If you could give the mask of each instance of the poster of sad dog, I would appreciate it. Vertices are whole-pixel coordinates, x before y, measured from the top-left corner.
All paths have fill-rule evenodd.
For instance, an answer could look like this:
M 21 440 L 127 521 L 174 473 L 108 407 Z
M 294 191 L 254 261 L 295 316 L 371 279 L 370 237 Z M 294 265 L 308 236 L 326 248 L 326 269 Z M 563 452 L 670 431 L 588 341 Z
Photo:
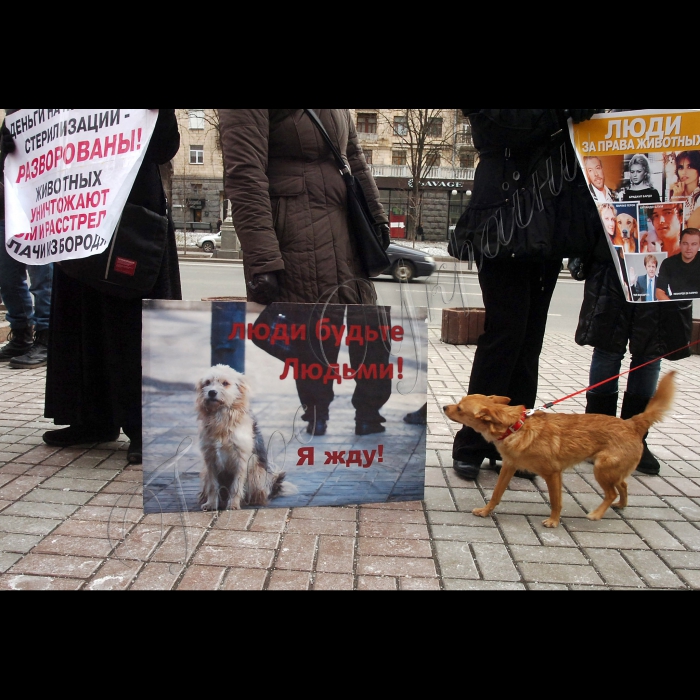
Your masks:
M 606 232 L 609 245 L 627 301 L 641 303 L 700 298 L 700 148 L 700 110 L 636 110 L 595 115 L 590 121 L 570 125 L 571 137 Z
M 427 310 L 398 307 L 275 303 L 265 307 L 251 302 L 220 300 L 198 302 L 145 300 L 143 310 L 143 454 L 144 508 L 145 513 L 271 507 L 327 506 L 423 499 L 424 491 L 426 425 L 406 422 L 402 418 L 426 405 L 427 384 Z

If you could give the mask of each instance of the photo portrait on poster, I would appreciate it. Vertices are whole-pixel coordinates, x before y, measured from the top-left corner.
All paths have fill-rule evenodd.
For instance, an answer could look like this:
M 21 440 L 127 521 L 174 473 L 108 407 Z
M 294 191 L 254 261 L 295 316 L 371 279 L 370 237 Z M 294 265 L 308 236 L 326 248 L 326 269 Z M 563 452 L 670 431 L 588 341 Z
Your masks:
M 700 236 L 700 110 L 639 110 L 594 115 L 591 120 L 577 124 L 569 123 L 570 134 L 580 163 L 585 173 L 591 194 L 596 202 L 603 227 L 607 233 L 611 252 L 627 300 L 633 303 L 649 303 L 679 299 L 700 298 L 700 265 L 695 248 Z M 642 277 L 646 282 L 644 288 L 637 286 Z
M 427 310 L 390 307 L 274 303 L 266 307 L 245 301 L 201 302 L 145 300 L 143 310 L 143 456 L 144 512 L 162 512 L 342 505 L 422 499 L 424 494 L 426 425 L 409 424 L 402 418 L 426 404 L 427 380 Z M 358 415 L 375 415 L 380 424 L 358 423 Z

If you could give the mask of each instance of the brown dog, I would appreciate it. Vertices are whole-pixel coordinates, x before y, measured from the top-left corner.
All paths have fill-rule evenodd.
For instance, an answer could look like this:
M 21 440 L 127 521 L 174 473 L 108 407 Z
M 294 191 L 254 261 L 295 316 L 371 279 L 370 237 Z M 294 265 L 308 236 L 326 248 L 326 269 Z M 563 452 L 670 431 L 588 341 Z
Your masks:
M 558 527 L 562 505 L 562 474 L 564 470 L 590 458 L 594 460 L 594 476 L 604 491 L 603 503 L 587 516 L 591 520 L 600 520 L 610 506 L 621 508 L 627 506 L 627 477 L 634 471 L 642 456 L 643 440 L 651 425 L 659 421 L 671 406 L 674 393 L 673 371 L 669 371 L 660 381 L 656 393 L 649 402 L 644 412 L 627 420 L 600 414 L 562 414 L 537 412 L 526 418 L 524 406 L 508 406 L 510 398 L 499 396 L 467 395 L 457 404 L 443 407 L 444 412 L 452 420 L 472 428 L 496 446 L 503 459 L 501 470 L 490 503 L 471 512 L 485 518 L 497 505 L 517 468 L 529 470 L 543 477 L 548 487 L 551 510 L 550 517 L 542 522 L 546 527 Z M 619 502 L 612 503 L 619 493 Z
M 614 246 L 621 246 L 624 252 L 635 253 L 639 251 L 639 242 L 638 227 L 636 219 L 627 213 L 622 213 L 617 215 L 616 219 L 615 234 L 612 242 Z

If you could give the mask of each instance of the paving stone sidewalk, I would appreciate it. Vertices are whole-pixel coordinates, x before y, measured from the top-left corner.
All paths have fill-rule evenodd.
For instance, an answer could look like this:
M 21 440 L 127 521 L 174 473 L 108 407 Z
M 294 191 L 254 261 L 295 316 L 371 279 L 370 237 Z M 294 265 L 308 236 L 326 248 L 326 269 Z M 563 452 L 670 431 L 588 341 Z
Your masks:
M 424 501 L 342 507 L 248 510 L 234 512 L 143 514 L 140 468 L 127 465 L 125 436 L 113 443 L 58 449 L 45 446 L 40 435 L 53 424 L 42 416 L 45 370 L 12 370 L 0 364 L 0 589 L 212 589 L 407 590 L 570 589 L 700 589 L 700 355 L 673 363 L 662 361 L 662 372 L 678 369 L 678 393 L 672 413 L 649 433 L 648 444 L 663 464 L 660 477 L 633 475 L 629 480 L 629 506 L 594 523 L 584 517 L 601 499 L 589 464 L 581 464 L 565 475 L 563 520 L 558 529 L 545 529 L 540 522 L 549 513 L 545 482 L 514 479 L 495 515 L 483 520 L 470 512 L 488 499 L 498 476 L 485 468 L 476 482 L 460 480 L 451 469 L 451 442 L 457 425 L 446 421 L 440 406 L 458 400 L 466 391 L 474 347 L 441 344 L 439 326 L 430 327 L 426 485 Z M 586 387 L 591 349 L 578 347 L 567 334 L 547 334 L 541 360 L 540 403 L 555 399 Z M 583 393 L 562 403 L 560 410 L 584 412 Z

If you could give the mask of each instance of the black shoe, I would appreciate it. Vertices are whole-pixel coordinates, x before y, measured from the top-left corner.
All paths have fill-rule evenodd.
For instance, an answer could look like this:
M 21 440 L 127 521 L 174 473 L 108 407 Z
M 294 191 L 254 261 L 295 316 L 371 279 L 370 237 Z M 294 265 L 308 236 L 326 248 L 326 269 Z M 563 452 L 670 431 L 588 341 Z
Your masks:
M 425 425 L 427 421 L 427 403 L 419 409 L 415 411 L 404 416 L 403 421 L 409 424 L 421 425 Z
M 473 480 L 477 478 L 482 462 L 487 459 L 493 468 L 496 464 L 496 460 L 501 458 L 496 449 L 492 444 L 484 449 L 474 450 L 461 460 L 453 459 L 453 469 L 460 477 Z
M 16 357 L 23 355 L 31 349 L 34 341 L 33 327 L 24 327 L 26 328 L 11 329 L 7 337 L 8 342 L 0 348 L 0 362 L 6 362 L 11 360 Z
M 36 332 L 34 336 L 34 341 L 28 351 L 21 355 L 14 357 L 10 360 L 9 367 L 17 369 L 28 369 L 42 367 L 47 364 L 48 342 L 48 329 Z
M 385 428 L 382 424 L 378 422 L 360 421 L 356 421 L 356 425 L 355 432 L 356 435 L 365 435 L 369 434 L 385 432 Z
M 309 422 L 306 429 L 307 433 L 314 435 L 325 435 L 327 428 L 327 421 L 323 419 L 320 420 L 310 421 Z
M 129 464 L 142 464 L 142 445 L 141 441 L 131 441 L 128 448 L 127 453 L 127 460 Z
M 534 473 L 527 470 L 517 469 L 514 474 L 515 477 L 528 479 L 533 481 L 537 475 Z M 493 467 L 499 475 L 501 470 L 502 465 L 498 464 Z
M 646 475 L 658 475 L 660 472 L 660 464 L 653 454 L 650 451 L 645 441 L 644 443 L 643 452 L 640 462 L 636 468 L 636 470 Z
M 78 444 L 93 443 L 111 442 L 117 439 L 119 435 L 119 430 L 111 430 L 90 426 L 70 426 L 62 429 L 46 431 L 43 435 L 42 438 L 45 443 L 52 446 L 65 447 Z

